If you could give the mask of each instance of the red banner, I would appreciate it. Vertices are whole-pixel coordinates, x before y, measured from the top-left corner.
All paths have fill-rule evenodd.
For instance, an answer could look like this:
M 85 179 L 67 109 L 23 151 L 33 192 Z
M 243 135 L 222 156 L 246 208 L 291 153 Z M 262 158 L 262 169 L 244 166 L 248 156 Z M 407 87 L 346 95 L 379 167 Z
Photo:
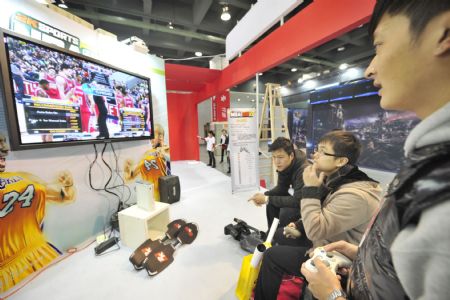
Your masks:
M 224 91 L 224 92 L 218 95 L 212 97 L 212 121 L 215 122 L 226 122 L 227 120 L 227 111 L 230 107 L 230 95 L 229 91 Z

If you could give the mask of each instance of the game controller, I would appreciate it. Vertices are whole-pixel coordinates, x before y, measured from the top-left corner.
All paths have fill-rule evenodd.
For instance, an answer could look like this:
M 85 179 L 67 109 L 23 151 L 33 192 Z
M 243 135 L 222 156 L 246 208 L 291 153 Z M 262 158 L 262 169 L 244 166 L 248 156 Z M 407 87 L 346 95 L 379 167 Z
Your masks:
M 314 258 L 319 257 L 324 264 L 332 271 L 336 273 L 338 268 L 346 267 L 350 267 L 352 265 L 352 261 L 348 258 L 342 254 L 336 251 L 326 252 L 323 247 L 317 247 L 313 253 L 313 257 L 308 260 L 305 264 L 306 269 L 312 272 L 316 273 L 317 269 L 314 264 Z

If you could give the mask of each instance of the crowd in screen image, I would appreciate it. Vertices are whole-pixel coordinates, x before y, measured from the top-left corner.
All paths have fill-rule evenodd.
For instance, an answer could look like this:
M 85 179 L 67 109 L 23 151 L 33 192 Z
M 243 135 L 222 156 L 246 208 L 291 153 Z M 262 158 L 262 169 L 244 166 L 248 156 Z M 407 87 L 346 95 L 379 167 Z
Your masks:
M 81 137 L 81 133 L 87 134 L 93 138 L 101 138 L 118 137 L 134 135 L 150 135 L 151 127 L 150 93 L 148 81 L 69 55 L 8 36 L 7 44 L 10 63 L 11 76 L 14 83 L 14 89 L 19 122 L 21 132 L 33 135 L 41 135 L 43 140 L 54 134 L 69 134 L 71 138 L 77 139 Z M 42 115 L 36 115 L 36 109 L 43 109 L 42 103 L 46 103 L 43 120 Z M 58 114 L 62 110 L 67 110 L 62 114 Z M 18 113 L 23 110 L 22 116 Z

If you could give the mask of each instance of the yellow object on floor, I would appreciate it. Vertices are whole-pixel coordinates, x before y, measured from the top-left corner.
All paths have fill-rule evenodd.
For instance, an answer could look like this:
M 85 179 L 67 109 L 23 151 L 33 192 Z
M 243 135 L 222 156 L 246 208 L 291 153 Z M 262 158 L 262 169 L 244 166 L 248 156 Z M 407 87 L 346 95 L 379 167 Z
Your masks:
M 239 300 L 247 300 L 251 299 L 252 292 L 256 284 L 261 264 L 262 256 L 265 251 L 266 250 L 271 247 L 271 243 L 266 241 L 266 242 L 257 246 L 254 254 L 246 255 L 243 259 L 237 286 L 236 291 L 236 295 Z

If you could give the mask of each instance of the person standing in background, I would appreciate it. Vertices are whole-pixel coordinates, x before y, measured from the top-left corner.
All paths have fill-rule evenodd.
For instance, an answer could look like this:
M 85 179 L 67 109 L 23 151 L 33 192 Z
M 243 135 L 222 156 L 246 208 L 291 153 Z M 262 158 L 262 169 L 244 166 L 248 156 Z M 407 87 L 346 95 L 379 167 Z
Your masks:
M 222 129 L 221 142 L 220 140 L 221 150 L 221 159 L 220 163 L 223 163 L 224 157 L 224 155 L 227 150 L 229 141 L 229 137 L 227 131 L 228 130 Z
M 207 144 L 207 149 L 209 157 L 209 161 L 208 166 L 210 166 L 213 168 L 217 167 L 216 166 L 216 163 L 214 155 L 214 150 L 216 141 L 215 140 L 215 136 L 214 132 L 210 130 L 208 133 L 208 136 L 204 138 L 201 138 L 199 135 L 198 137 L 205 141 Z

